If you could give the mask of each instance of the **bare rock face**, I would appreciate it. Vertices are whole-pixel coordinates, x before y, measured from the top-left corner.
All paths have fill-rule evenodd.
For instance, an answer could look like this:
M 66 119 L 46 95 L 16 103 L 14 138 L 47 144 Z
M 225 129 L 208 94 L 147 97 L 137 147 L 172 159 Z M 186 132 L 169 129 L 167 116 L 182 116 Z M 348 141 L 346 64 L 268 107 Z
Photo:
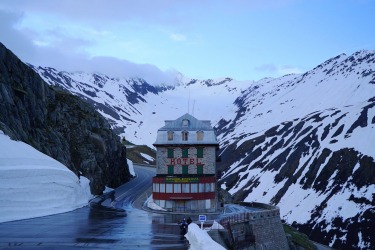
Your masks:
M 104 186 L 117 187 L 131 178 L 126 159 L 126 150 L 121 143 L 120 139 L 111 129 L 106 119 L 87 103 L 75 96 L 65 91 L 48 85 L 30 68 L 22 62 L 10 51 L 0 43 L 0 129 L 14 140 L 21 140 L 62 163 L 75 173 L 87 177 L 90 181 L 92 194 L 100 194 L 104 190 Z

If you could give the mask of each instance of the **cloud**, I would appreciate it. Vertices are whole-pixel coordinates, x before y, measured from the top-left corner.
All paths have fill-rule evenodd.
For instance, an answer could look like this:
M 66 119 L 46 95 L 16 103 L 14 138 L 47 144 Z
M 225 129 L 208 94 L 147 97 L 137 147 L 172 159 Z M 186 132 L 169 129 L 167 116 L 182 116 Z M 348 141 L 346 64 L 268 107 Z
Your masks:
M 90 73 L 96 73 L 105 74 L 110 77 L 129 78 L 141 78 L 153 85 L 166 84 L 176 84 L 177 82 L 176 78 L 179 72 L 173 69 L 171 69 L 164 71 L 151 64 L 139 64 L 126 60 L 113 57 L 101 56 L 89 58 L 85 53 L 73 53 L 67 54 L 50 47 L 38 47 L 38 58 L 30 63 L 39 66 L 44 66 L 53 67 L 59 70 L 64 71 L 73 72 L 82 71 Z
M 185 35 L 181 34 L 171 34 L 170 37 L 172 40 L 177 41 L 186 41 L 187 39 Z
M 186 18 L 181 10 L 188 9 L 188 6 L 203 6 L 208 5 L 198 0 L 191 0 L 186 2 L 170 0 L 160 0 L 156 1 L 142 0 L 132 1 L 134 0 L 109 0 L 111 1 L 95 0 L 85 1 L 69 0 L 59 1 L 58 4 L 54 1 L 46 0 L 36 0 L 30 1 L 16 0 L 10 1 L 0 1 L 0 8 L 7 9 L 16 9 L 26 13 L 40 14 L 47 13 L 75 21 L 82 21 L 87 22 L 98 27 L 102 27 L 112 22 L 129 20 L 133 20 L 138 22 L 143 21 L 151 21 L 154 23 L 173 24 L 182 22 L 187 23 L 192 20 Z
M 297 67 L 291 66 L 281 66 L 278 70 L 279 74 L 283 75 L 290 74 L 300 74 L 304 72 L 304 71 Z
M 100 73 L 109 75 L 111 77 L 137 77 L 142 78 L 151 84 L 157 85 L 162 83 L 169 84 L 176 84 L 176 77 L 179 73 L 173 69 L 163 71 L 154 65 L 148 64 L 139 64 L 126 60 L 120 59 L 113 57 L 90 57 L 84 48 L 94 42 L 88 39 L 72 37 L 63 30 L 59 29 L 52 29 L 44 32 L 42 36 L 34 33 L 37 31 L 15 29 L 17 25 L 21 22 L 24 16 L 22 13 L 6 11 L 0 9 L 0 34 L 8 34 L 5 36 L 1 36 L 0 41 L 23 61 L 38 66 L 44 66 L 53 67 L 59 70 L 66 71 L 83 71 L 91 73 Z
M 269 73 L 273 73 L 277 72 L 277 67 L 273 64 L 265 64 L 258 66 L 254 68 L 255 70 L 256 71 Z
M 76 71 L 73 69 L 79 69 L 88 72 L 94 72 L 99 73 L 106 74 L 113 77 L 126 77 L 135 78 L 139 77 L 142 78 L 151 84 L 157 85 L 162 83 L 171 84 L 176 84 L 178 72 L 172 69 L 165 71 L 160 70 L 159 68 L 154 65 L 150 64 L 137 64 L 129 61 L 116 58 L 112 57 L 94 57 L 90 59 L 84 59 L 80 62 L 81 66 L 77 65 L 72 65 L 71 71 Z
M 264 64 L 254 68 L 255 71 L 262 72 L 276 76 L 280 76 L 288 74 L 298 74 L 303 73 L 303 69 L 302 71 L 300 68 L 293 66 L 286 65 L 282 66 L 277 66 L 274 64 Z
M 0 41 L 9 49 L 13 51 L 16 55 L 20 57 L 24 57 L 28 55 L 32 55 L 36 52 L 33 46 L 30 42 L 27 36 L 21 32 L 15 29 L 14 27 L 19 24 L 23 17 L 23 14 L 19 12 L 4 11 L 0 9 Z

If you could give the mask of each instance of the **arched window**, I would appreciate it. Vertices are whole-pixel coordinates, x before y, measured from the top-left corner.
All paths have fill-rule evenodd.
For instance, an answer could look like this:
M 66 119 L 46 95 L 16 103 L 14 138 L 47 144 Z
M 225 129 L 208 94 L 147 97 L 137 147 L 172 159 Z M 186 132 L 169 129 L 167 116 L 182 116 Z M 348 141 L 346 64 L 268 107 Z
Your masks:
M 182 122 L 182 127 L 188 127 L 189 125 L 189 120 L 185 119 L 183 119 Z
M 203 139 L 203 131 L 197 131 L 197 139 L 198 141 L 202 141 Z
M 168 131 L 168 141 L 172 141 L 173 140 L 173 136 L 174 132 L 172 131 Z
M 182 141 L 187 141 L 188 139 L 188 132 L 186 131 L 182 131 Z

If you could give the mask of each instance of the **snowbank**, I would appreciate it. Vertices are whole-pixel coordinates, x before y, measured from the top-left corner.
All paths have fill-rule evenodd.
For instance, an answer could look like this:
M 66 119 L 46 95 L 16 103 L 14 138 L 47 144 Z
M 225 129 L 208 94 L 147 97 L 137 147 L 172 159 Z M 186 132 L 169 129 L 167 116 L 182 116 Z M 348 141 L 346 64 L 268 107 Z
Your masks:
M 161 207 L 155 203 L 154 203 L 152 195 L 150 196 L 149 196 L 145 202 L 147 207 L 154 210 L 167 211 L 167 210 Z
M 134 170 L 133 163 L 131 160 L 127 159 L 127 163 L 129 167 L 129 171 L 132 176 L 135 177 L 136 175 Z
M 190 223 L 188 227 L 188 231 L 186 235 L 185 236 L 188 240 L 190 244 L 190 250 L 221 250 L 221 249 L 225 250 L 225 248 L 223 247 L 211 238 L 205 230 L 201 230 L 198 225 L 194 224 L 195 223 Z
M 89 186 L 89 180 L 84 177 L 78 178 L 75 174 L 59 162 L 44 154 L 38 151 L 29 145 L 22 142 L 13 141 L 0 130 L 0 222 L 10 221 L 31 218 L 66 212 L 85 206 L 92 197 Z

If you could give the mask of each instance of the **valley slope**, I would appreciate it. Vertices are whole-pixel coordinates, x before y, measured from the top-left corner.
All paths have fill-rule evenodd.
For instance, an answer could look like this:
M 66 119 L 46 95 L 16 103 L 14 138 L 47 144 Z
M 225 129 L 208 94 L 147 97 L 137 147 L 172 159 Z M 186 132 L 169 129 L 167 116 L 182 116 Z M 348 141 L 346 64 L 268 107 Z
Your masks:
M 257 81 L 238 81 L 228 78 L 209 80 L 199 80 L 181 77 L 178 86 L 153 86 L 141 79 L 119 79 L 97 74 L 60 72 L 56 69 L 32 66 L 47 83 L 57 85 L 91 102 L 97 110 L 107 118 L 118 134 L 137 144 L 145 144 L 151 146 L 155 139 L 157 129 L 164 125 L 164 120 L 175 119 L 188 111 L 199 119 L 210 119 L 215 127 L 220 144 L 221 162 L 218 167 L 222 174 L 220 184 L 239 200 L 270 203 L 280 207 L 282 219 L 309 235 L 312 239 L 340 249 L 360 248 L 367 249 L 375 246 L 375 237 L 371 234 L 374 227 L 375 153 L 373 146 L 375 138 L 375 56 L 374 51 L 359 51 L 349 56 L 344 54 L 330 59 L 302 75 L 288 75 L 278 78 L 267 78 Z

